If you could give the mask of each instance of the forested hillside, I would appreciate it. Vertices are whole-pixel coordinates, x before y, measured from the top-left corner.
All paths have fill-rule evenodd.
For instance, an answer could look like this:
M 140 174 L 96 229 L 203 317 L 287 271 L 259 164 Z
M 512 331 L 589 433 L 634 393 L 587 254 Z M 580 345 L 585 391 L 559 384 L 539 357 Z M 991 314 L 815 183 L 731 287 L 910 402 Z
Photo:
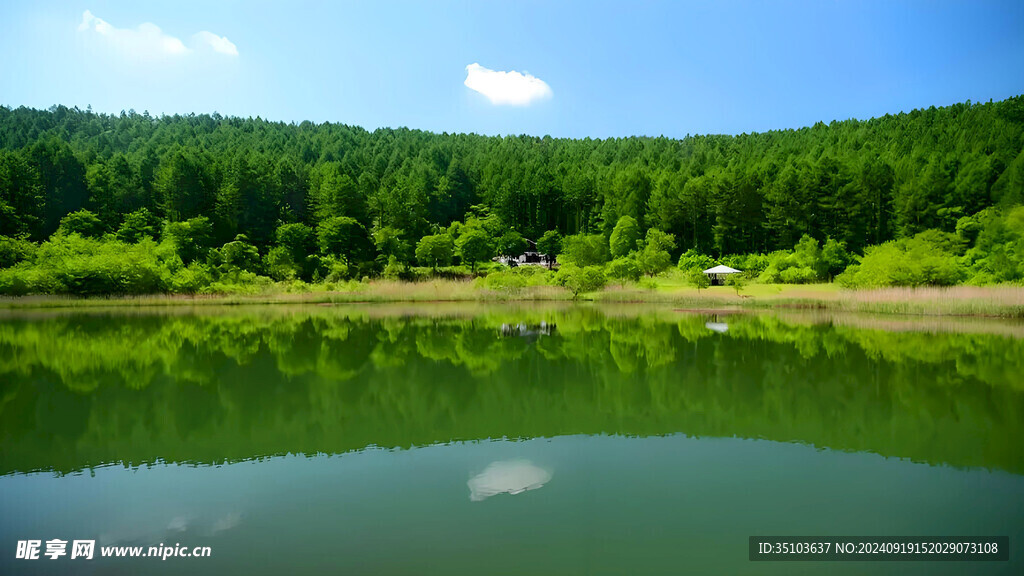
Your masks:
M 867 246 L 914 237 L 927 230 L 959 235 L 964 244 L 952 250 L 962 256 L 988 222 L 1024 200 L 1024 95 L 1000 102 L 966 103 L 865 120 L 845 120 L 798 129 L 734 136 L 693 136 L 685 138 L 558 139 L 527 136 L 489 137 L 470 134 L 438 134 L 406 129 L 367 130 L 339 124 L 292 124 L 210 115 L 152 117 L 132 112 L 111 116 L 57 106 L 47 110 L 0 108 L 0 267 L 34 259 L 55 233 L 136 244 L 149 235 L 156 243 L 171 239 L 183 265 L 201 261 L 214 248 L 243 268 L 274 276 L 312 279 L 325 262 L 309 262 L 308 257 L 334 258 L 362 275 L 378 273 L 387 264 L 443 264 L 446 258 L 420 257 L 423 237 L 449 235 L 456 259 L 467 241 L 459 231 L 471 222 L 484 223 L 494 253 L 493 232 L 514 230 L 533 240 L 549 232 L 611 236 L 616 224 L 628 216 L 637 223 L 638 250 L 652 228 L 671 235 L 663 245 L 673 259 L 690 250 L 715 257 L 793 249 L 805 235 L 821 243 L 829 239 L 860 255 Z

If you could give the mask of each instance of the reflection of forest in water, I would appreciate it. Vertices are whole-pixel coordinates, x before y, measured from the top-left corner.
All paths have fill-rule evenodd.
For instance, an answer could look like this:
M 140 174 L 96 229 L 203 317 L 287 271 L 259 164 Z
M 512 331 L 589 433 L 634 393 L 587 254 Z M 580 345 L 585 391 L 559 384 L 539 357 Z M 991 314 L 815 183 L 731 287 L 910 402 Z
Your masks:
M 1024 472 L 1024 454 L 1017 441 L 1024 426 L 1024 338 L 998 333 L 892 331 L 834 322 L 782 320 L 772 315 L 713 316 L 658 310 L 624 314 L 597 307 L 519 308 L 480 308 L 464 316 L 379 314 L 372 308 L 237 308 L 213 314 L 51 314 L 33 318 L 10 316 L 0 321 L 0 416 L 2 473 L 43 469 L 70 471 L 112 462 L 138 464 L 157 460 L 211 463 L 285 453 L 338 453 L 370 446 L 402 447 L 468 439 L 592 434 L 733 436 L 800 442 L 842 450 L 866 451 L 920 461 Z M 728 331 L 709 330 L 708 322 L 728 324 Z

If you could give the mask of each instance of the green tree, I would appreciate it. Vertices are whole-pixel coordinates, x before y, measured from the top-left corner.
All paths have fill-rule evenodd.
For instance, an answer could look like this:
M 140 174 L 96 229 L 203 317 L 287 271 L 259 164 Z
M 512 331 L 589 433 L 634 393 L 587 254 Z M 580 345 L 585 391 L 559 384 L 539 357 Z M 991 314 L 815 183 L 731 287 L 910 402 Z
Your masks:
M 1015 282 L 1024 278 L 1024 206 L 1019 206 L 1008 210 L 998 209 L 988 209 L 978 214 L 975 220 L 978 229 L 975 233 L 975 243 L 964 256 L 964 264 L 970 267 L 970 284 L 984 284 L 1000 282 Z
M 25 238 L 15 238 L 4 236 L 0 236 L 0 269 L 9 267 L 23 261 L 30 260 L 34 255 L 36 250 L 36 246 Z
M 280 216 L 281 202 L 281 192 L 275 169 L 268 158 L 259 154 L 238 154 L 233 159 L 226 173 L 216 201 L 216 212 L 217 218 L 215 229 L 221 238 L 228 238 L 244 232 L 258 246 L 267 246 L 271 242 Z
M 822 266 L 829 281 L 844 270 L 852 261 L 850 254 L 848 253 L 844 242 L 828 237 L 821 251 L 821 256 Z
M 78 234 L 84 237 L 99 237 L 103 232 L 103 227 L 102 223 L 98 217 L 90 211 L 82 209 L 69 214 L 60 220 L 59 231 L 65 234 Z
M 322 221 L 316 229 L 316 234 L 318 245 L 322 254 L 329 256 L 342 256 L 349 262 L 363 260 L 367 254 L 369 242 L 365 228 L 356 219 L 344 216 L 335 216 Z
M 540 238 L 537 242 L 537 250 L 546 257 L 549 269 L 562 250 L 562 236 L 557 230 L 547 230 Z
M 456 243 L 456 247 L 459 255 L 463 263 L 469 263 L 474 273 L 479 262 L 489 260 L 493 254 L 493 248 L 490 237 L 482 228 L 474 227 L 468 227 L 462 231 Z
M 603 235 L 572 235 L 564 237 L 562 243 L 562 250 L 558 259 L 559 263 L 572 263 L 578 266 L 600 266 L 609 260 L 609 254 L 608 243 Z
M 159 197 L 165 213 L 173 221 L 181 221 L 213 213 L 216 200 L 216 187 L 214 179 L 208 168 L 211 162 L 196 149 L 178 148 L 171 152 L 160 161 L 159 168 L 155 175 L 155 190 Z
M 311 279 L 319 263 L 315 254 L 317 248 L 316 237 L 313 230 L 309 226 L 299 223 L 290 223 L 279 226 L 275 232 L 276 245 L 268 251 L 264 259 L 265 269 L 270 276 L 277 280 L 286 280 L 299 279 L 307 281 Z
M 269 276 L 275 280 L 280 281 L 294 280 L 302 274 L 302 267 L 296 263 L 294 259 L 287 249 L 281 246 L 275 246 L 269 250 L 267 254 L 264 258 L 264 268 Z
M 748 282 L 746 278 L 744 278 L 742 274 L 729 274 L 726 279 L 726 285 L 731 286 L 735 291 L 737 296 L 740 296 L 742 291 L 744 290 Z
M 657 250 L 654 246 L 648 245 L 638 255 L 637 259 L 640 270 L 645 274 L 651 277 L 657 276 L 672 266 L 671 258 L 668 252 L 663 250 Z
M 208 218 L 201 216 L 178 222 L 166 222 L 164 226 L 163 238 L 174 246 L 177 254 L 186 266 L 192 262 L 204 260 L 207 253 L 213 244 L 213 227 Z
M 54 135 L 37 141 L 28 148 L 28 156 L 38 173 L 43 195 L 43 221 L 41 236 L 52 234 L 59 226 L 60 220 L 66 215 L 84 207 L 88 199 L 88 191 L 85 180 L 86 168 L 65 140 Z
M 260 260 L 258 249 L 250 243 L 245 235 L 240 234 L 236 236 L 234 240 L 223 245 L 218 251 L 222 269 L 226 272 L 230 272 L 236 270 L 242 270 L 250 272 L 255 272 L 259 271 L 260 265 Z
M 521 255 L 526 251 L 528 244 L 521 234 L 515 231 L 509 231 L 497 239 L 495 250 L 498 255 L 511 258 Z
M 117 231 L 116 236 L 118 240 L 127 243 L 136 243 L 145 237 L 153 238 L 156 234 L 156 227 L 158 222 L 154 215 L 146 208 L 142 208 L 138 210 L 125 215 L 124 219 Z
M 451 237 L 445 234 L 423 236 L 416 245 L 415 254 L 417 261 L 423 266 L 429 266 L 436 270 L 440 266 L 449 266 L 454 256 L 455 247 Z
M 595 291 L 603 288 L 606 283 L 606 278 L 601 266 L 591 266 L 581 267 L 573 263 L 568 263 L 561 266 L 555 274 L 555 280 L 557 284 L 566 287 L 573 295 L 576 300 L 580 294 Z
M 409 261 L 409 244 L 404 237 L 404 231 L 390 226 L 376 227 L 372 233 L 373 241 L 378 253 L 377 259 L 382 262 L 390 262 L 393 257 L 397 262 L 404 263 Z
M 285 249 L 293 260 L 297 263 L 302 263 L 305 259 L 314 254 L 316 247 L 316 238 L 313 230 L 307 225 L 300 223 L 290 223 L 279 226 L 275 233 L 275 237 L 277 245 Z
M 702 289 L 708 288 L 711 284 L 711 281 L 707 274 L 695 269 L 687 272 L 687 281 L 696 288 L 698 292 Z
M 341 164 L 336 161 L 322 164 L 314 175 L 312 195 L 317 217 L 322 220 L 338 216 L 346 216 L 362 222 L 368 221 L 366 198 L 360 191 L 356 182 L 343 169 Z
M 106 227 L 113 228 L 117 226 L 120 215 L 136 211 L 152 205 L 151 200 L 143 187 L 136 169 L 125 154 L 118 153 L 105 162 L 89 165 L 86 170 L 86 180 L 90 198 L 88 205 L 93 208 Z
M 22 153 L 0 150 L 0 235 L 17 236 L 28 234 L 39 235 L 42 221 L 43 194 L 37 171 Z
M 245 233 L 278 277 L 330 276 L 324 258 L 360 277 L 386 265 L 392 255 L 412 261 L 411 248 L 424 236 L 446 231 L 454 241 L 462 228 L 482 228 L 492 243 L 512 229 L 532 238 L 557 229 L 567 233 L 566 250 L 539 248 L 582 266 L 608 263 L 615 227 L 615 257 L 635 251 L 639 261 L 651 261 L 635 234 L 653 228 L 675 236 L 681 248 L 776 282 L 814 282 L 833 276 L 841 268 L 843 243 L 850 254 L 865 254 L 868 247 L 897 242 L 880 253 L 918 253 L 952 275 L 926 270 L 913 261 L 907 271 L 879 279 L 888 283 L 957 278 L 976 283 L 1020 280 L 1019 253 L 1006 216 L 1024 200 L 1024 127 L 1021 96 L 999 102 L 958 104 L 882 116 L 869 121 L 845 120 L 805 128 L 752 134 L 603 140 L 437 134 L 407 129 L 369 131 L 333 123 L 297 125 L 205 114 L 156 118 L 143 114 L 106 115 L 58 106 L 45 110 L 0 108 L 0 235 L 44 243 L 65 216 L 83 208 L 95 213 L 107 231 L 118 231 L 126 215 L 145 208 L 154 216 L 178 223 L 200 215 L 212 219 L 217 246 Z M 310 257 L 301 275 L 294 256 L 273 246 L 276 227 L 297 222 L 314 228 L 335 217 L 352 218 L 362 226 L 355 249 Z M 166 288 L 208 289 L 205 253 L 198 263 L 179 267 L 173 258 L 162 261 L 171 277 Z M 927 231 L 954 232 L 961 247 L 936 247 L 958 259 L 960 274 L 910 240 Z M 120 238 L 143 244 L 148 233 L 129 229 Z M 53 246 L 93 251 L 93 244 L 67 241 Z M 402 232 L 379 241 L 375 232 L 389 228 Z M 159 253 L 165 258 L 172 241 L 164 238 Z
M 616 258 L 624 256 L 637 249 L 637 245 L 641 235 L 639 226 L 636 220 L 630 216 L 622 216 L 618 221 L 611 234 L 609 242 L 611 256 Z
M 714 259 L 709 256 L 700 253 L 692 248 L 681 255 L 678 262 L 678 268 L 684 272 L 701 271 L 714 267 L 717 263 Z
M 647 233 L 642 249 L 638 255 L 637 261 L 641 272 L 652 277 L 665 271 L 672 265 L 671 257 L 669 251 L 674 249 L 675 245 L 674 236 L 652 227 Z
M 382 271 L 381 276 L 386 279 L 393 280 L 398 280 L 405 271 L 405 266 L 398 260 L 396 256 L 390 255 L 388 260 Z

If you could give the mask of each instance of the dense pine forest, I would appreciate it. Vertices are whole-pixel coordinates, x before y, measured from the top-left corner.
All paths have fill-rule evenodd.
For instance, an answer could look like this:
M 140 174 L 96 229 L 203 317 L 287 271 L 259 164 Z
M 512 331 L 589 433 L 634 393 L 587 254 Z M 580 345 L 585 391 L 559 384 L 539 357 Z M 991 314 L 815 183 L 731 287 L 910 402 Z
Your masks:
M 1024 95 L 1000 102 L 972 103 L 765 133 L 667 138 L 572 139 L 432 133 L 407 129 L 368 130 L 339 124 L 285 123 L 211 115 L 153 116 L 132 111 L 109 115 L 58 106 L 45 110 L 0 108 L 0 293 L 134 293 L 219 291 L 230 285 L 272 280 L 313 282 L 384 276 L 413 278 L 457 265 L 470 274 L 493 271 L 492 256 L 522 252 L 525 238 L 540 242 L 540 250 L 560 255 L 564 279 L 575 272 L 580 289 L 603 282 L 583 275 L 630 278 L 661 273 L 671 263 L 687 270 L 722 261 L 770 282 L 840 281 L 857 286 L 1015 282 L 1024 277 L 1024 131 Z

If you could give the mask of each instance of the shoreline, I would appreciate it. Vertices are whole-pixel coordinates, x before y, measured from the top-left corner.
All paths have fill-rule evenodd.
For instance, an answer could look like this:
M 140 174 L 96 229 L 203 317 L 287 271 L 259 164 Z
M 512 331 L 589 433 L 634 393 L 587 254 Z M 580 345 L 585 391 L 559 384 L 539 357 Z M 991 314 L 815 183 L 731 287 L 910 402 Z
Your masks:
M 894 288 L 867 290 L 844 290 L 829 284 L 807 285 L 752 285 L 738 296 L 732 288 L 714 287 L 701 290 L 671 286 L 652 288 L 614 286 L 601 291 L 584 294 L 574 300 L 567 290 L 550 286 L 537 286 L 508 291 L 496 291 L 475 287 L 469 282 L 453 280 L 434 280 L 415 283 L 381 281 L 355 285 L 355 289 L 343 290 L 268 291 L 252 294 L 173 295 L 161 294 L 124 296 L 114 295 L 89 297 L 41 295 L 0 298 L 0 310 L 158 307 L 272 305 L 303 304 L 312 305 L 394 303 L 417 304 L 448 303 L 478 303 L 482 304 L 543 302 L 605 304 L 654 304 L 701 310 L 817 310 L 835 312 L 854 312 L 908 316 L 940 316 L 1024 319 L 1024 287 L 1017 286 Z

